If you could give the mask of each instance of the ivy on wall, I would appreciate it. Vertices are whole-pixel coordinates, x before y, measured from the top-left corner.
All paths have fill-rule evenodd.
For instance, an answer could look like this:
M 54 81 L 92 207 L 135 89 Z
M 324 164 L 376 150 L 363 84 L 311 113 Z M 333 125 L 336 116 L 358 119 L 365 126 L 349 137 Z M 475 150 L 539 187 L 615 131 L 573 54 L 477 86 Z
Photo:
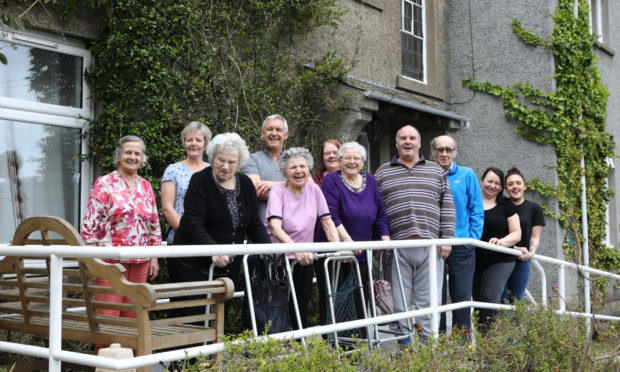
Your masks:
M 581 250 L 583 238 L 581 226 L 581 177 L 580 158 L 584 155 L 587 192 L 587 203 L 590 264 L 595 267 L 612 271 L 620 269 L 620 252 L 604 245 L 606 230 L 606 207 L 613 193 L 605 184 L 612 170 L 606 159 L 614 157 L 615 140 L 605 131 L 608 91 L 603 84 L 596 64 L 595 47 L 595 36 L 590 33 L 588 3 L 584 0 L 578 0 L 578 17 L 574 16 L 574 0 L 561 0 L 554 16 L 555 26 L 550 38 L 546 39 L 524 29 L 518 20 L 512 21 L 513 32 L 526 44 L 548 48 L 554 55 L 556 92 L 545 92 L 535 89 L 530 83 L 518 83 L 512 86 L 505 87 L 486 82 L 475 82 L 470 78 L 464 80 L 464 84 L 473 90 L 487 93 L 502 98 L 506 117 L 519 121 L 516 130 L 526 138 L 538 143 L 552 145 L 556 152 L 558 184 L 554 187 L 534 179 L 530 187 L 547 197 L 555 197 L 559 206 L 559 213 L 554 213 L 545 205 L 546 212 L 557 218 L 561 226 L 568 230 L 563 245 L 567 258 L 581 263 Z
M 119 137 L 130 134 L 141 136 L 148 146 L 149 164 L 141 172 L 157 187 L 166 166 L 182 159 L 185 155 L 178 136 L 188 121 L 199 120 L 208 125 L 215 134 L 230 131 L 238 132 L 255 151 L 261 146 L 259 133 L 263 118 L 269 114 L 280 113 L 290 121 L 292 134 L 288 142 L 311 147 L 319 142 L 328 123 L 324 113 L 345 108 L 345 103 L 335 90 L 346 73 L 345 61 L 331 51 L 312 59 L 298 55 L 294 46 L 297 38 L 319 27 L 335 27 L 342 13 L 336 6 L 336 0 L 247 0 L 243 1 L 201 0 L 87 0 L 81 1 L 67 0 L 65 10 L 69 18 L 76 6 L 86 6 L 104 15 L 105 30 L 99 40 L 92 42 L 90 46 L 95 62 L 88 70 L 86 77 L 90 84 L 92 99 L 98 104 L 97 117 L 90 122 L 88 133 L 92 153 L 105 172 L 112 168 L 112 152 Z

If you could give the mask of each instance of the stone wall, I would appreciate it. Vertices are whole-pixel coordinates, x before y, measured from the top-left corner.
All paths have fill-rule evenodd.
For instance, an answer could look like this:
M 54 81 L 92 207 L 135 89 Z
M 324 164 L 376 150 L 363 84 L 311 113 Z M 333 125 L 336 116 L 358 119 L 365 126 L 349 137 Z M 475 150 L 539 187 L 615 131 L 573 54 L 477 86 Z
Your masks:
M 32 23 L 35 30 L 49 32 L 57 35 L 75 39 L 92 40 L 96 40 L 102 31 L 102 25 L 98 20 L 104 16 L 102 13 L 94 12 L 79 8 L 69 17 L 63 18 L 62 13 L 62 8 L 56 5 L 50 4 L 42 5 L 43 2 L 39 2 L 26 13 L 26 18 Z M 28 9 L 34 0 L 27 2 L 11 0 L 5 1 L 7 12 L 9 15 L 16 16 L 21 14 Z

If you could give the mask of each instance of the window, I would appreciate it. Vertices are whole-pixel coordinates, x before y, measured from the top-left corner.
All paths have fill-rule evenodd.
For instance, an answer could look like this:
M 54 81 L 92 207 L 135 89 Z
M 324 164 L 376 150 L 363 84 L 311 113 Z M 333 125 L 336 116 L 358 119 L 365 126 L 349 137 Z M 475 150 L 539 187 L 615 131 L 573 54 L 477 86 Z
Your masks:
M 424 0 L 402 0 L 401 19 L 401 47 L 402 75 L 409 78 L 422 82 L 426 82 L 426 78 L 425 59 L 426 55 L 425 22 L 425 17 Z
M 608 29 L 607 0 L 588 0 L 589 5 L 590 9 L 590 25 L 592 34 L 596 35 L 597 41 L 602 44 L 608 43 Z
M 26 31 L 15 32 L 0 30 L 0 48 L 7 58 L 8 64 L 0 68 L 0 151 L 0 221 L 0 244 L 9 242 L 17 225 L 25 218 L 42 215 L 52 215 L 62 217 L 77 227 L 80 221 L 80 210 L 88 194 L 90 184 L 88 163 L 80 161 L 80 155 L 84 153 L 85 147 L 81 140 L 84 121 L 78 117 L 91 117 L 91 104 L 88 98 L 89 93 L 83 78 L 85 68 L 90 62 L 90 55 L 80 43 L 38 32 Z

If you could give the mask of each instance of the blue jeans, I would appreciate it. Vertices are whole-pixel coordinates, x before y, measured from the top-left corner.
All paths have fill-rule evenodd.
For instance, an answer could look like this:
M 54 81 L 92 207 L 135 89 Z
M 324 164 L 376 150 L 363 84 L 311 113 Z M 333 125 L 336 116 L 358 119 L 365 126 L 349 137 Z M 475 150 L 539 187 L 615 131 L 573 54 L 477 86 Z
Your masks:
M 530 276 L 531 272 L 531 261 L 517 261 L 511 275 L 506 284 L 501 300 L 502 303 L 507 303 L 512 304 L 516 300 L 523 300 Z
M 471 300 L 472 296 L 473 279 L 475 268 L 475 248 L 471 246 L 453 246 L 452 250 L 446 261 L 449 274 L 449 287 L 451 302 L 454 303 Z M 471 329 L 471 308 L 463 308 L 461 309 L 452 311 L 452 323 L 453 329 L 457 328 L 462 329 Z M 445 330 L 446 326 L 445 313 L 441 313 L 440 329 Z M 442 295 L 442 304 L 446 304 L 445 281 L 444 283 L 444 291 Z M 446 276 L 444 271 L 444 282 Z

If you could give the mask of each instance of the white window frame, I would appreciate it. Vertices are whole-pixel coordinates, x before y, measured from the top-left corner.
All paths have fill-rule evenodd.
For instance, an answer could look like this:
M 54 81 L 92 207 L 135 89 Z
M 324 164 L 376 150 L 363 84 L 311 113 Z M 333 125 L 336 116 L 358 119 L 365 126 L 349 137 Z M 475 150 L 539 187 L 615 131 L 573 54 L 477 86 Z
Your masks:
M 604 28 L 603 21 L 604 23 L 603 12 L 603 0 L 588 0 L 588 4 L 590 9 L 589 15 L 590 29 L 591 33 L 596 36 L 596 40 L 600 43 L 604 43 Z
M 0 40 L 21 45 L 57 52 L 82 58 L 82 97 L 81 108 L 77 108 L 36 102 L 4 97 L 0 97 L 0 119 L 4 120 L 56 126 L 80 129 L 83 135 L 87 125 L 87 120 L 93 117 L 93 104 L 90 98 L 90 91 L 84 76 L 86 69 L 92 62 L 92 56 L 82 42 L 46 33 L 29 30 L 15 30 L 0 28 Z M 89 194 L 92 181 L 92 169 L 90 161 L 81 161 L 80 202 L 80 220 L 82 219 Z M 81 156 L 87 154 L 88 143 L 83 138 L 81 146 Z
M 45 124 L 65 126 L 80 128 L 84 126 L 83 121 L 76 118 L 81 117 L 90 118 L 92 112 L 89 89 L 83 78 L 81 108 L 77 108 L 29 101 L 5 97 L 0 97 L 0 105 L 3 114 L 12 118 L 7 120 L 16 120 L 11 117 L 15 115 L 14 111 L 19 110 L 19 121 L 29 121 L 36 120 L 41 123 L 44 119 Z M 57 52 L 82 58 L 83 76 L 87 66 L 90 65 L 92 57 L 83 44 L 79 42 L 36 31 L 24 30 L 17 31 L 0 29 L 0 39 L 12 43 Z M 24 116 L 24 112 L 35 115 L 31 118 Z
M 422 41 L 423 49 L 422 47 L 423 80 L 419 80 L 415 78 L 404 75 L 401 66 L 401 75 L 403 78 L 424 84 L 427 84 L 427 75 L 428 71 L 427 64 L 427 33 L 426 24 L 427 26 L 426 17 L 426 0 L 421 0 L 421 5 L 416 4 L 411 0 L 402 0 L 401 3 L 401 18 L 400 16 L 401 24 L 400 31 L 413 37 Z M 411 28 L 411 32 L 405 30 L 405 4 L 409 4 L 413 7 L 421 7 L 422 38 L 414 34 L 413 22 Z M 403 53 L 401 44 L 401 58 Z

